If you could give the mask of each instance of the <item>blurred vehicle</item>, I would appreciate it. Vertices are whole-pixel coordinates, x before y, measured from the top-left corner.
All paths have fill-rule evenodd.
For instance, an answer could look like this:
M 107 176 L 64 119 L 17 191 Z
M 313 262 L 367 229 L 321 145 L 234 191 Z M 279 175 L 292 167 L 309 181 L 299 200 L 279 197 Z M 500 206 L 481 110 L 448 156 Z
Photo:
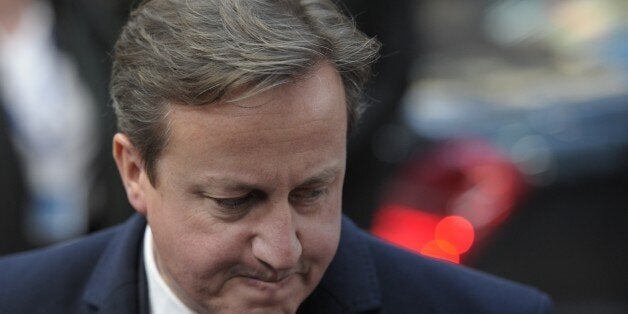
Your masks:
M 628 240 L 628 83 L 628 2 L 611 0 L 449 1 L 421 1 L 416 18 L 421 52 L 416 58 L 413 82 L 406 93 L 395 123 L 383 124 L 373 140 L 373 154 L 396 169 L 380 190 L 370 227 L 373 233 L 413 251 L 463 264 L 534 285 L 551 294 L 557 304 L 557 313 L 628 313 L 628 251 L 624 249 Z
M 428 154 L 412 159 L 402 167 L 385 188 L 381 208 L 376 212 L 371 229 L 374 234 L 416 252 L 458 263 L 461 255 L 469 250 L 475 242 L 479 242 L 490 236 L 501 223 L 508 217 L 523 194 L 525 187 L 522 176 L 512 162 L 489 143 L 478 139 L 466 139 L 447 142 L 432 149 Z

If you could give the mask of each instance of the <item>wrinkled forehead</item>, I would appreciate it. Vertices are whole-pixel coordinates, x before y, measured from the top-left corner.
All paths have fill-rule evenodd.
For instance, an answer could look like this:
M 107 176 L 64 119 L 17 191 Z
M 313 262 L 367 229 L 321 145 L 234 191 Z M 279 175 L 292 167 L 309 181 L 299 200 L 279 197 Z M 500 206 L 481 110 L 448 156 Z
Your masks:
M 173 105 L 169 115 L 170 138 L 163 151 L 158 166 L 160 172 L 167 171 L 171 177 L 228 177 L 260 185 L 282 184 L 286 186 L 298 183 L 328 168 L 338 169 L 335 173 L 342 174 L 346 157 L 346 141 L 347 115 L 343 89 L 335 70 L 322 67 L 307 79 L 291 84 L 287 84 L 254 97 L 231 102 L 225 101 L 203 106 L 181 106 Z
M 300 143 L 295 139 L 315 130 L 322 136 L 329 137 L 335 134 L 345 137 L 347 124 L 346 101 L 340 77 L 332 65 L 323 64 L 301 79 L 278 86 L 270 90 L 251 96 L 227 99 L 206 105 L 192 106 L 173 104 L 169 105 L 169 111 L 166 117 L 168 125 L 170 146 L 178 144 L 171 142 L 210 137 L 231 143 L 261 140 L 270 142 L 285 141 L 298 147 Z
M 341 110 L 344 114 L 347 105 L 342 81 L 335 67 L 327 63 L 322 63 L 311 71 L 292 81 L 281 84 L 271 89 L 258 92 L 247 90 L 235 91 L 225 96 L 219 101 L 207 104 L 193 106 L 174 103 L 168 105 L 166 120 L 171 126 L 175 120 L 187 123 L 213 124 L 224 127 L 234 124 L 243 124 L 258 126 L 258 130 L 272 122 L 283 123 L 297 123 L 301 124 L 340 115 Z

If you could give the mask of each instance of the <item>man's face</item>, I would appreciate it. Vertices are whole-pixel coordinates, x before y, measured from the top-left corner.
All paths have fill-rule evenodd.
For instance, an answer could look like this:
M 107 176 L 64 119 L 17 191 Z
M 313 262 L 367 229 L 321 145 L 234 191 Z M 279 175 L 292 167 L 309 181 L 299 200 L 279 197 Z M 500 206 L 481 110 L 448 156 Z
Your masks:
M 244 313 L 268 313 L 295 312 L 299 305 L 315 288 L 333 257 L 339 241 L 341 212 L 341 193 L 345 167 L 347 119 L 345 97 L 341 81 L 333 66 L 323 64 L 301 81 L 277 88 L 244 100 L 191 107 L 172 104 L 168 118 L 171 137 L 156 163 L 157 185 L 153 188 L 142 169 L 138 180 L 144 207 L 137 209 L 145 214 L 153 232 L 155 255 L 160 272 L 174 292 L 187 304 L 197 311 Z

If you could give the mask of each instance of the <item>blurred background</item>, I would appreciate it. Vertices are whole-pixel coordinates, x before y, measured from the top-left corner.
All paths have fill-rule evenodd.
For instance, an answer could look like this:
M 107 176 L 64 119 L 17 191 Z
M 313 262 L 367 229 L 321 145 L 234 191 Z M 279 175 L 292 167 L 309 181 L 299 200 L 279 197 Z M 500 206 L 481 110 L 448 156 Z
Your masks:
M 367 89 L 369 108 L 351 138 L 344 201 L 344 211 L 362 227 L 380 237 L 412 251 L 464 265 L 538 287 L 553 296 L 558 313 L 628 313 L 628 111 L 628 0 L 399 0 L 343 0 L 340 5 L 354 16 L 359 27 L 383 43 L 382 58 L 375 66 L 376 77 Z M 111 49 L 133 1 L 99 0 L 0 0 L 0 255 L 67 239 L 120 222 L 132 212 L 125 200 L 110 153 L 110 140 L 116 124 L 107 93 Z
M 349 175 L 347 179 L 345 210 L 362 225 L 376 234 L 411 250 L 465 265 L 536 286 L 550 294 L 556 303 L 558 313 L 628 313 L 628 125 L 628 1 L 598 0 L 504 0 L 498 1 L 423 0 L 388 2 L 369 12 L 379 12 L 386 21 L 367 31 L 378 35 L 384 44 L 382 60 L 375 69 L 378 75 L 371 89 L 372 109 L 357 137 L 361 147 L 350 150 Z M 379 90 L 390 77 L 395 84 L 405 83 L 399 100 Z M 378 119 L 374 124 L 368 118 L 373 111 Z M 405 81 L 393 75 L 404 75 Z

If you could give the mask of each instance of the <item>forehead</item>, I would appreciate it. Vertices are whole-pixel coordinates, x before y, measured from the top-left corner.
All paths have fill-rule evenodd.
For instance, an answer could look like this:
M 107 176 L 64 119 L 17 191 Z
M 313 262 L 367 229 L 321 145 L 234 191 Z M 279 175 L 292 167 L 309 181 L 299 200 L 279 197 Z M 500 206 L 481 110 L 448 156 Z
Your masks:
M 167 118 L 170 127 L 183 126 L 190 123 L 204 124 L 218 128 L 227 127 L 244 123 L 250 124 L 250 129 L 263 130 L 265 125 L 269 125 L 273 122 L 292 123 L 314 122 L 320 119 L 329 118 L 329 114 L 339 109 L 346 110 L 346 102 L 342 82 L 335 68 L 329 64 L 323 63 L 310 72 L 294 82 L 279 86 L 271 90 L 240 99 L 237 93 L 226 100 L 199 106 L 171 105 Z M 185 136 L 186 130 L 192 133 L 193 129 L 183 127 L 176 130 Z M 227 128 L 224 133 L 231 130 Z
M 253 171 L 264 165 L 299 168 L 313 166 L 324 161 L 325 156 L 338 158 L 345 154 L 347 118 L 344 91 L 340 77 L 334 67 L 323 64 L 302 79 L 247 98 L 231 101 L 224 101 L 201 106 L 171 105 L 168 116 L 169 138 L 160 160 L 165 162 L 167 158 L 176 159 L 179 164 L 189 167 L 193 165 L 200 167 L 221 165 L 224 169 Z

